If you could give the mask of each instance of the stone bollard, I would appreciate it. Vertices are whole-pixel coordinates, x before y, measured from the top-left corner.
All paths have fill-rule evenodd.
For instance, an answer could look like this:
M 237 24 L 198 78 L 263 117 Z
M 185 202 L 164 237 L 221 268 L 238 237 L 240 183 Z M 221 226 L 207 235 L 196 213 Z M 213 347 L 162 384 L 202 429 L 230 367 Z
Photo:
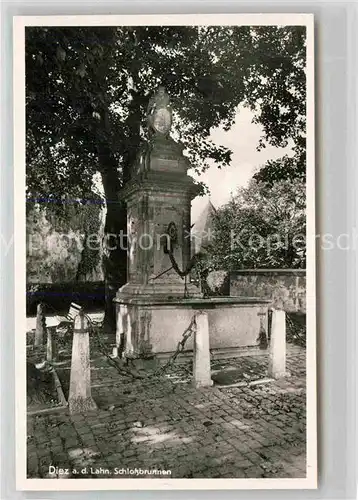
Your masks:
M 97 406 L 91 395 L 90 357 L 89 342 L 89 334 L 88 321 L 83 312 L 82 310 L 74 319 L 74 326 L 72 352 L 69 398 L 69 409 L 70 413 L 77 413 L 95 410 Z
M 210 352 L 209 345 L 209 335 L 208 314 L 205 312 L 200 312 L 196 314 L 196 330 L 194 338 L 193 368 L 194 384 L 196 388 L 212 386 L 213 382 L 211 379 Z
M 269 366 L 268 370 L 269 376 L 276 379 L 284 377 L 287 375 L 286 370 L 286 313 L 282 310 L 273 310 L 272 313 L 271 334 L 270 345 L 270 351 Z
M 44 314 L 44 307 L 42 303 L 37 304 L 36 328 L 35 335 L 35 340 L 34 342 L 35 346 L 39 346 L 43 345 L 44 341 L 44 336 L 46 329 L 46 320 Z
M 260 319 L 260 327 L 258 341 L 259 339 L 259 348 L 264 350 L 267 349 L 268 345 L 268 340 L 267 335 L 268 337 L 267 328 L 267 321 L 268 313 L 264 309 L 260 309 L 258 315 Z
M 55 338 L 55 328 L 51 327 L 47 327 L 47 344 L 46 357 L 47 361 L 51 362 L 53 360 L 57 357 L 57 352 Z

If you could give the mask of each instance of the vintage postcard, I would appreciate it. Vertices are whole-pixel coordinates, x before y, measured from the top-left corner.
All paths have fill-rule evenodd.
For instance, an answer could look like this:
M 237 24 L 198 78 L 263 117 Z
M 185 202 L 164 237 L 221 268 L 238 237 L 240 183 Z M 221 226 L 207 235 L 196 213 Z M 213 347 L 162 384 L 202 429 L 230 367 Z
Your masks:
M 317 487 L 315 280 L 314 48 L 313 16 L 306 14 L 14 17 L 14 91 L 16 315 L 17 488 L 23 490 L 225 489 L 311 489 Z

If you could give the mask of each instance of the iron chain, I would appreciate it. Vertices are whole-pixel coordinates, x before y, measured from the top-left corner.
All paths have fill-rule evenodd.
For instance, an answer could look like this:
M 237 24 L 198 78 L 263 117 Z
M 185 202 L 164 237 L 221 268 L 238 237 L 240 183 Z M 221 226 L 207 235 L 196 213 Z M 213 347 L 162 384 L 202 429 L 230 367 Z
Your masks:
M 158 373 L 163 374 L 167 369 L 173 365 L 177 358 L 184 350 L 187 341 L 196 330 L 196 324 L 195 315 L 194 315 L 189 325 L 182 335 L 182 339 L 178 342 L 176 350 L 166 363 L 161 367 L 159 368 Z
M 152 373 L 145 375 L 146 376 L 133 373 L 128 367 L 120 366 L 115 359 L 108 354 L 107 349 L 97 329 L 103 324 L 99 321 L 95 321 L 86 314 L 85 315 L 88 321 L 91 331 L 96 334 L 97 343 L 97 347 L 101 353 L 105 356 L 110 364 L 116 368 L 121 375 L 130 376 L 137 379 L 150 378 L 156 377 L 162 375 L 173 365 L 180 354 L 184 351 L 187 341 L 196 331 L 196 318 L 194 314 L 188 327 L 184 331 L 175 351 L 167 361 L 167 362 Z M 51 307 L 56 314 L 57 312 L 55 308 Z M 69 324 L 67 328 L 71 328 Z

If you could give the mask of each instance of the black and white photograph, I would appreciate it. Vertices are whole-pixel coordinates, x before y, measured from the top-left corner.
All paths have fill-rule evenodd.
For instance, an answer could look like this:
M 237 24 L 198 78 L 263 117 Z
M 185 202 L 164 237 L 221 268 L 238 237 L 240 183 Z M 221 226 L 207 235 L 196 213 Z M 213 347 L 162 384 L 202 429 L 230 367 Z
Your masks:
M 310 489 L 317 488 L 315 278 L 313 15 L 307 14 L 237 14 L 222 15 L 15 17 L 14 34 L 16 255 L 17 457 L 17 481 L 21 490 L 214 489 Z

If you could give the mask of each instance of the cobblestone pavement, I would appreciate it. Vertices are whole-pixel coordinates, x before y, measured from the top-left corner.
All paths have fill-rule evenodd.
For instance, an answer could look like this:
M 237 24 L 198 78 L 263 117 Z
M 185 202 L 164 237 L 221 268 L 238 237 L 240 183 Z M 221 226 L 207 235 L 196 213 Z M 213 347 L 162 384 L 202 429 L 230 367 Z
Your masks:
M 56 477 L 138 478 L 146 470 L 171 470 L 170 478 L 258 478 L 262 477 L 295 478 L 305 477 L 306 425 L 305 349 L 289 346 L 287 364 L 292 376 L 282 381 L 259 383 L 255 379 L 264 377 L 268 355 L 240 357 L 227 360 L 212 360 L 213 377 L 219 385 L 199 390 L 192 387 L 184 365 L 179 365 L 167 377 L 159 379 L 129 381 L 120 376 L 115 369 L 99 361 L 92 362 L 92 394 L 98 405 L 98 411 L 83 415 L 70 416 L 66 410 L 28 417 L 28 477 Z M 70 470 L 49 476 L 49 465 Z M 155 473 L 148 477 L 160 477 Z

